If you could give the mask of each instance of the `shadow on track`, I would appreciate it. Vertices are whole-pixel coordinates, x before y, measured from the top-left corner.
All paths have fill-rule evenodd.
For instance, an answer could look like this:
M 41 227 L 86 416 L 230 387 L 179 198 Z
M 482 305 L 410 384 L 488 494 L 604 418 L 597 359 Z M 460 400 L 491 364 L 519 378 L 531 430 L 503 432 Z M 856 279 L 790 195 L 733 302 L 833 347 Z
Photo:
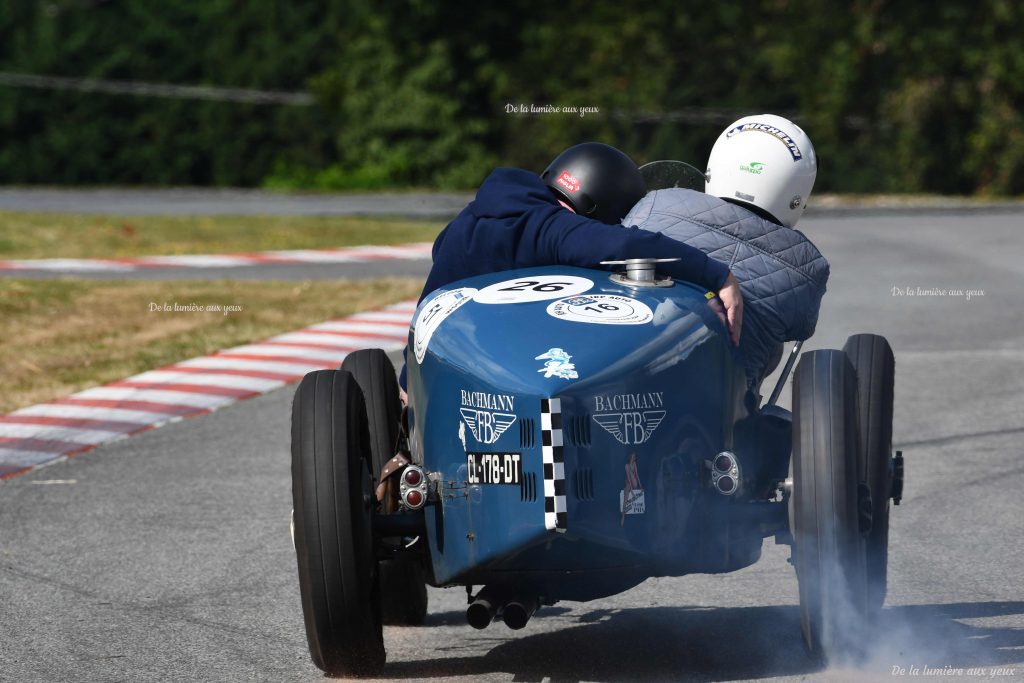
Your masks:
M 482 657 L 453 657 L 389 663 L 381 677 L 393 679 L 422 678 L 509 673 L 518 681 L 632 681 L 729 680 L 801 675 L 822 671 L 822 665 L 807 655 L 801 639 L 797 606 L 721 608 L 692 607 L 597 610 L 581 614 L 572 626 L 553 632 L 537 633 L 499 644 Z M 893 665 L 941 668 L 946 665 L 965 668 L 1019 663 L 1024 645 L 1024 628 L 973 626 L 957 620 L 1024 616 L 1024 601 L 920 605 L 885 608 L 874 630 L 869 659 L 855 669 L 887 674 Z M 459 623 L 463 616 L 454 612 L 430 622 L 438 625 Z M 546 608 L 537 617 L 552 616 L 552 610 Z

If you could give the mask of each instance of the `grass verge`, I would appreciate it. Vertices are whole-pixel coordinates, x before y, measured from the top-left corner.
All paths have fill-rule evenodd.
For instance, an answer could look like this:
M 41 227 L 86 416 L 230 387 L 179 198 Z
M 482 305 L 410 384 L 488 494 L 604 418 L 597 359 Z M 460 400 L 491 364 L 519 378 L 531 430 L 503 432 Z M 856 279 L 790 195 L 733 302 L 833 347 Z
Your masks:
M 34 403 L 43 402 L 168 364 L 361 311 L 416 297 L 423 285 L 420 279 L 385 279 L 370 281 L 245 282 L 229 281 L 180 281 L 158 282 L 0 279 L 0 415 Z M 240 312 L 151 312 L 152 304 L 241 306 Z
M 222 216 L 163 216 L 129 217 L 59 214 L 0 212 L 0 259 L 65 258 L 108 258 L 156 255 L 212 254 L 271 250 L 333 248 L 366 244 L 391 244 L 432 241 L 444 226 L 440 223 L 409 220 L 354 217 Z

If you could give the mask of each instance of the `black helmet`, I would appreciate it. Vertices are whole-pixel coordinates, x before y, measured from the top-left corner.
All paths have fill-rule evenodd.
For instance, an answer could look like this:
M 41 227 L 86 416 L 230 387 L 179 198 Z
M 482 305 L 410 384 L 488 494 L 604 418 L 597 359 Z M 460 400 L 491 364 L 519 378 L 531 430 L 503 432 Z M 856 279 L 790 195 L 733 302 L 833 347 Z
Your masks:
M 637 166 L 626 154 L 611 146 L 595 142 L 587 142 L 570 147 L 555 158 L 540 177 L 558 196 L 572 206 L 576 212 L 607 224 L 620 223 L 622 219 L 647 192 L 646 184 Z

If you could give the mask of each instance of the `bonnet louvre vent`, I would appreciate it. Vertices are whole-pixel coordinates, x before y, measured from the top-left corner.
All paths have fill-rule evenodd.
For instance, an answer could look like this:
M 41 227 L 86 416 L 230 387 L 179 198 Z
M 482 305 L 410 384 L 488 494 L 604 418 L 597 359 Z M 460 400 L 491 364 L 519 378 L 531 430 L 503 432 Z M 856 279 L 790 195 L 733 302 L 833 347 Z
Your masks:
M 591 444 L 590 414 L 571 416 L 566 422 L 566 426 L 563 433 L 568 442 L 574 446 L 583 447 L 589 447 Z
M 519 421 L 520 443 L 521 448 L 527 449 L 535 447 L 535 420 L 532 418 L 524 418 Z
M 521 501 L 526 502 L 531 502 L 536 501 L 537 496 L 536 477 L 535 473 L 530 472 L 524 474 L 520 484 Z
M 591 468 L 579 468 L 574 473 L 574 486 L 576 498 L 580 500 L 592 500 L 594 496 L 593 473 Z

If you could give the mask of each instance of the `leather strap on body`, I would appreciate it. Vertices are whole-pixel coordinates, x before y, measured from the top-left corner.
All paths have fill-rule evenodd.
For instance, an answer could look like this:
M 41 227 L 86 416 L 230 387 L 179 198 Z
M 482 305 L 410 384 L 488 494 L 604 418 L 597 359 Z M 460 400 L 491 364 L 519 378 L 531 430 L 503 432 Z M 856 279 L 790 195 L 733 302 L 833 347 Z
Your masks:
M 394 474 L 410 463 L 409 458 L 400 451 L 383 466 L 375 492 L 378 502 L 384 502 L 388 486 L 388 479 Z

